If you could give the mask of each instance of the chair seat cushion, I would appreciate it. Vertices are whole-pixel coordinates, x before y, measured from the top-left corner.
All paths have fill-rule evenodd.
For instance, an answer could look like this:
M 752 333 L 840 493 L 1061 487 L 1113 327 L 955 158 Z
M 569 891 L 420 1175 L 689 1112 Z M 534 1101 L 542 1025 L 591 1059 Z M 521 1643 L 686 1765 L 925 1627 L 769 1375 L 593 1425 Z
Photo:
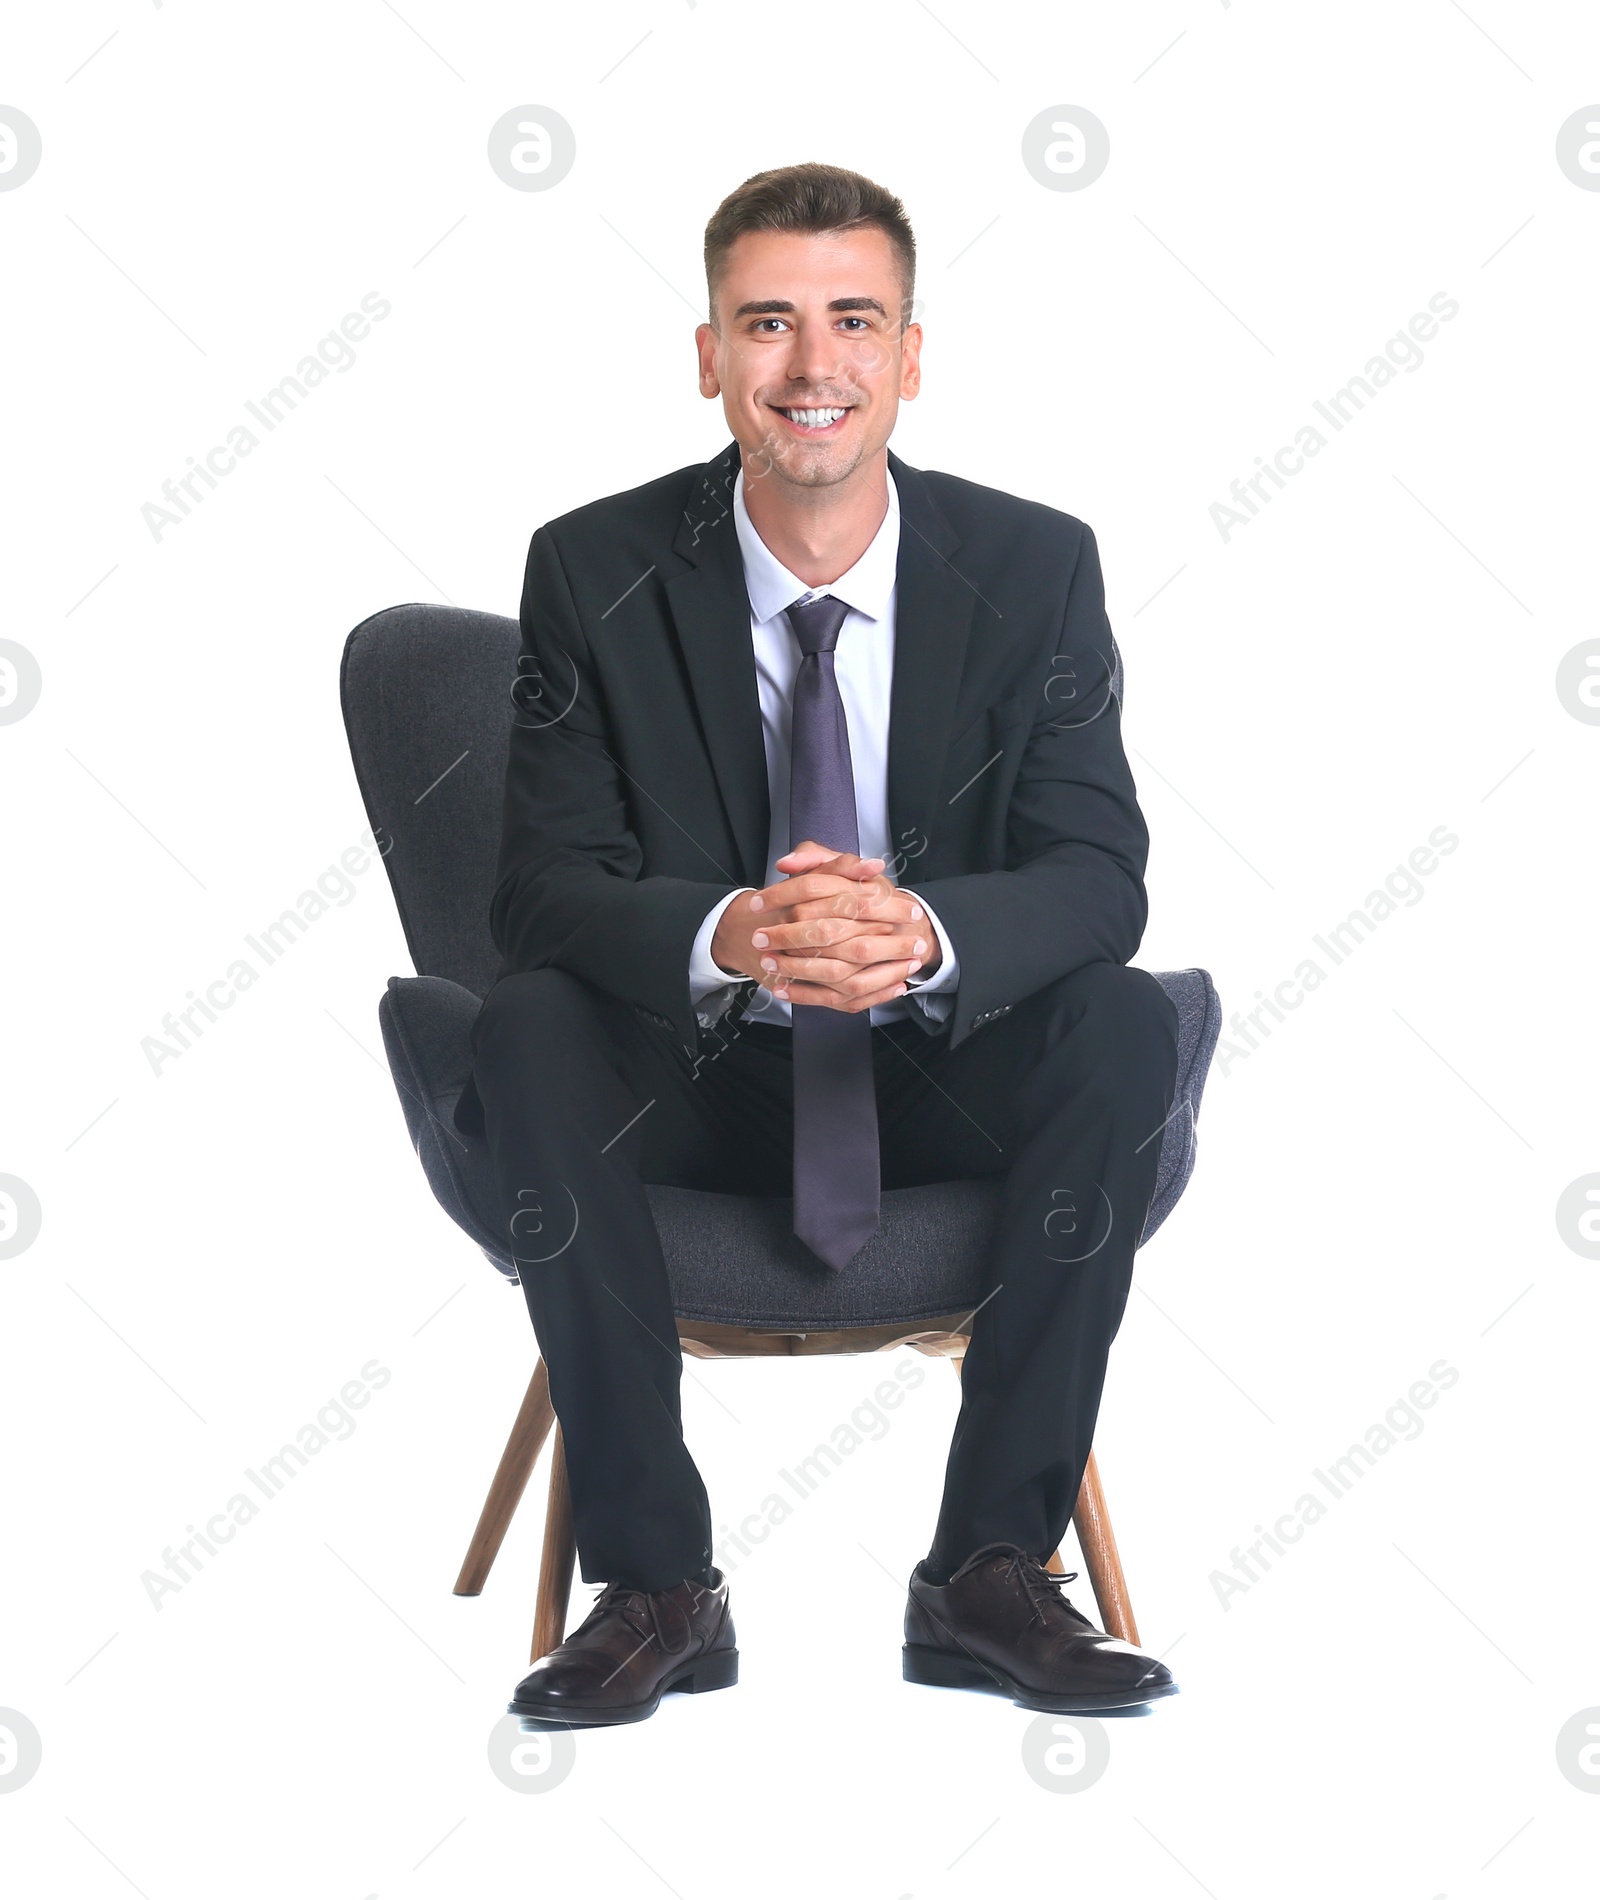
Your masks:
M 793 1233 L 790 1199 L 731 1196 L 663 1185 L 648 1185 L 646 1191 L 660 1236 L 678 1318 L 769 1328 L 822 1331 L 846 1326 L 920 1320 L 969 1311 L 983 1299 L 988 1246 L 998 1204 L 998 1186 L 986 1181 L 958 1181 L 882 1192 L 880 1228 L 841 1273 L 817 1260 Z
M 959 1181 L 883 1192 L 881 1227 L 842 1274 L 823 1267 L 793 1235 L 790 1200 L 714 1194 L 671 1186 L 647 1185 L 679 1318 L 778 1330 L 812 1330 L 918 1321 L 971 1310 L 985 1295 L 986 1259 L 1001 1188 L 994 1181 Z M 439 1204 L 509 1278 L 516 1277 L 501 1235 L 494 1181 L 486 1145 L 457 1131 L 452 1116 L 470 1069 L 470 1030 L 481 1003 L 471 991 L 440 977 L 392 978 L 379 1009 L 385 1047 L 414 1146 Z M 1140 1244 L 1149 1239 L 1179 1199 L 1194 1166 L 1196 1119 L 1205 1077 L 1220 1029 L 1220 1004 L 1206 971 L 1157 973 L 1179 1013 L 1179 1070 L 1176 1106 L 1163 1131 L 1157 1186 Z

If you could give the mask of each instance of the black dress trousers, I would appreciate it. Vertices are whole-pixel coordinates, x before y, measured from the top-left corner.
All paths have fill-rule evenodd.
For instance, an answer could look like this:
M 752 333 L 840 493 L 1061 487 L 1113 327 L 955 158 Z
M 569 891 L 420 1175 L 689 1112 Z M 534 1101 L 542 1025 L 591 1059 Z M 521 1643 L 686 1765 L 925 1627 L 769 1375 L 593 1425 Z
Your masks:
M 463 1130 L 487 1135 L 507 1229 L 563 1431 L 583 1579 L 659 1590 L 712 1563 L 711 1507 L 680 1430 L 681 1357 L 664 1261 L 642 1184 L 655 1183 L 737 1194 L 786 1197 L 792 1190 L 792 1084 L 788 1030 L 764 1024 L 729 1025 L 694 1056 L 670 1032 L 576 976 L 550 969 L 505 977 L 490 991 L 473 1031 L 473 1080 L 457 1112 Z M 1149 973 L 1101 961 L 1048 985 L 956 1047 L 904 1019 L 872 1030 L 883 1188 L 987 1176 L 1004 1178 L 1000 1213 L 968 1353 L 931 1561 L 951 1568 L 992 1540 L 1047 1556 L 1065 1533 L 1091 1448 L 1110 1344 L 1120 1324 L 1176 1084 L 1177 1016 L 1169 998 Z

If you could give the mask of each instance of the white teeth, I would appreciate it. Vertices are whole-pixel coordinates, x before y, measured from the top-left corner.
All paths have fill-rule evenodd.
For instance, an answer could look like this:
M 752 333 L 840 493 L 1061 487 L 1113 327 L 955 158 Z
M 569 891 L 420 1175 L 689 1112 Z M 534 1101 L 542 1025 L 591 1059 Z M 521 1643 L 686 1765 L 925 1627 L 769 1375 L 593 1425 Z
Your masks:
M 782 412 L 792 421 L 804 427 L 818 428 L 828 426 L 846 413 L 845 408 L 822 408 L 820 409 L 786 409 Z

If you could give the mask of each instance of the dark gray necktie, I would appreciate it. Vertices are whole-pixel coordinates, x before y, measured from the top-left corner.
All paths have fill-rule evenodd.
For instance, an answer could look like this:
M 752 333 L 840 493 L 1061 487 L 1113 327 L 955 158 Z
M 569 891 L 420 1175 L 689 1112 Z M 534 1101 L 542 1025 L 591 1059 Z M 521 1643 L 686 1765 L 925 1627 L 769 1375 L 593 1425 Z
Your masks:
M 828 1266 L 841 1270 L 877 1229 L 880 1219 L 879 1133 L 874 1088 L 869 1014 L 848 1014 L 820 1005 L 793 1005 L 794 1148 L 793 1152 L 794 1232 Z M 785 611 L 803 652 L 793 692 L 789 842 L 792 847 L 808 839 L 840 851 L 857 852 L 859 846 L 853 775 L 846 718 L 835 675 L 835 648 L 849 606 L 831 596 L 798 601 Z

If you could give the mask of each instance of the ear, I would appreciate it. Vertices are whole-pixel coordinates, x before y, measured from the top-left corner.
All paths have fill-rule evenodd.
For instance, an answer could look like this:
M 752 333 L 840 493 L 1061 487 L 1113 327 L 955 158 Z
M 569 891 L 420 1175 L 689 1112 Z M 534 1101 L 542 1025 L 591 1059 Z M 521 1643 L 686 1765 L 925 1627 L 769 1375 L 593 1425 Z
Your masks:
M 708 399 L 716 397 L 720 392 L 720 381 L 716 372 L 715 359 L 718 336 L 709 323 L 701 323 L 694 332 L 698 358 L 698 377 L 701 394 Z
M 906 328 L 902 344 L 902 370 L 899 393 L 902 400 L 914 400 L 920 389 L 920 353 L 923 337 L 922 327 L 917 323 L 911 323 Z

